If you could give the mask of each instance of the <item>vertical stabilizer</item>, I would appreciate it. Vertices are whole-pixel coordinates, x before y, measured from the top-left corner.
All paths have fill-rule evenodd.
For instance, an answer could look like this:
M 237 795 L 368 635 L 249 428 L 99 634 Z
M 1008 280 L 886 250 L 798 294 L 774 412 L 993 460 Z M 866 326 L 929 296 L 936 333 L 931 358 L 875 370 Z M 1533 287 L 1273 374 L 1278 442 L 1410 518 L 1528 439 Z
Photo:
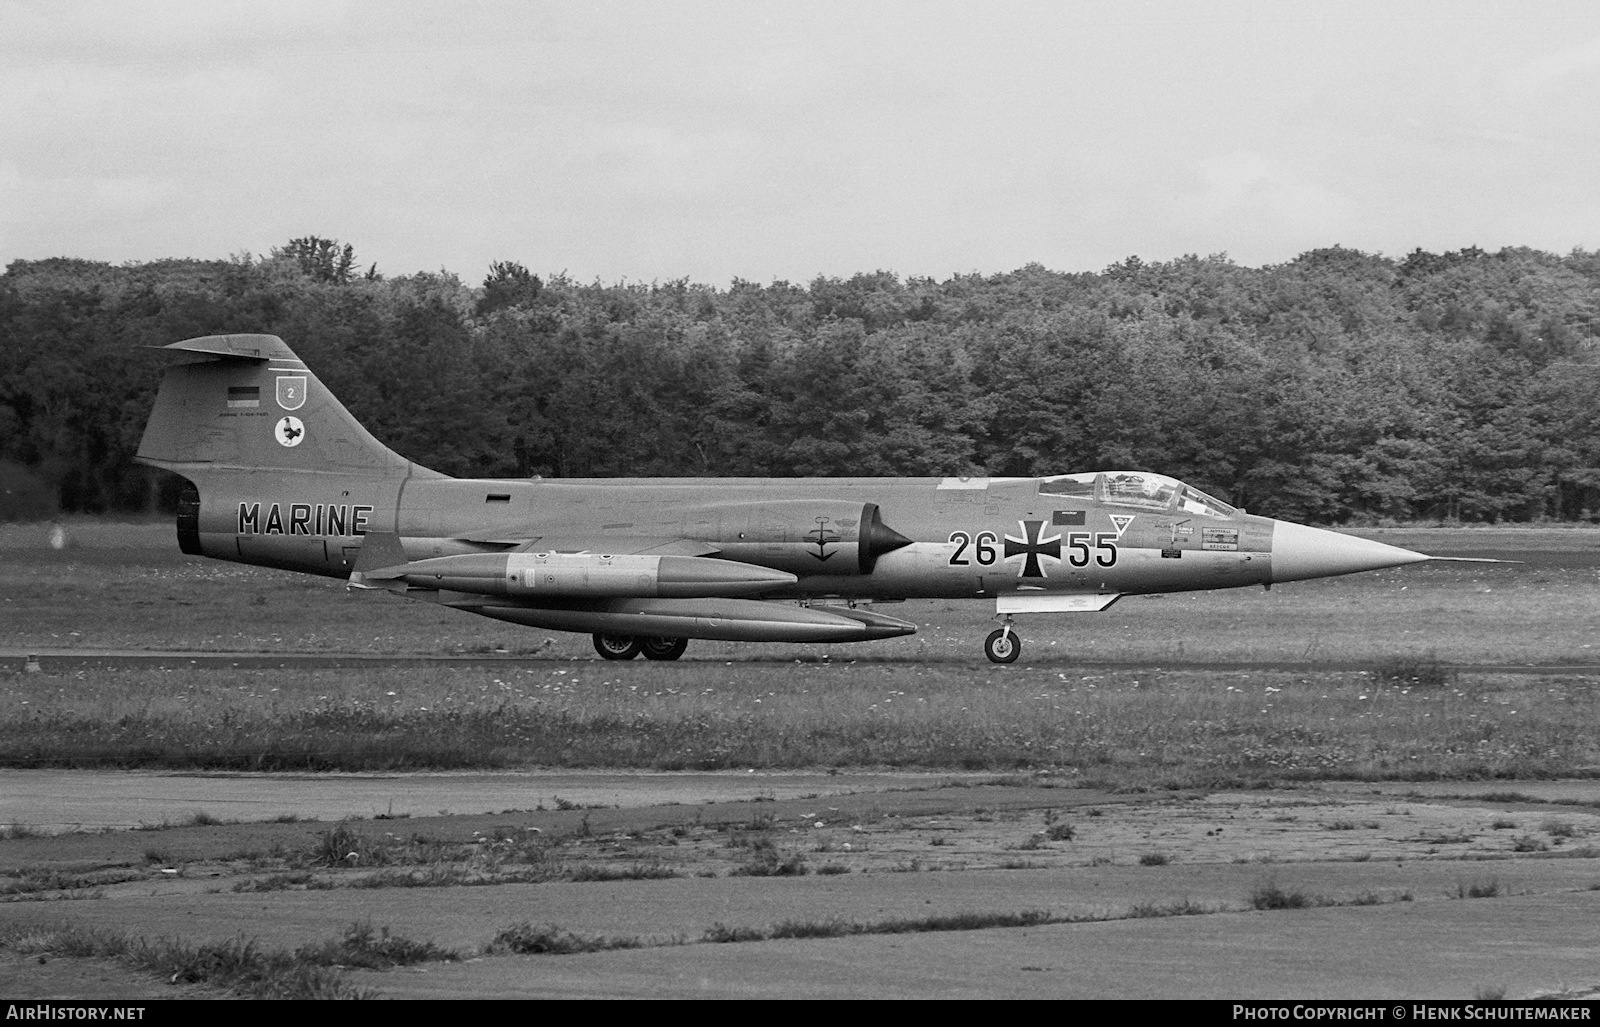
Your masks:
M 278 470 L 390 477 L 446 477 L 408 461 L 379 442 L 342 405 L 280 338 L 270 335 L 246 334 L 212 336 L 182 341 L 159 349 L 183 361 L 167 369 L 137 453 L 138 461 L 189 476 L 208 470 Z

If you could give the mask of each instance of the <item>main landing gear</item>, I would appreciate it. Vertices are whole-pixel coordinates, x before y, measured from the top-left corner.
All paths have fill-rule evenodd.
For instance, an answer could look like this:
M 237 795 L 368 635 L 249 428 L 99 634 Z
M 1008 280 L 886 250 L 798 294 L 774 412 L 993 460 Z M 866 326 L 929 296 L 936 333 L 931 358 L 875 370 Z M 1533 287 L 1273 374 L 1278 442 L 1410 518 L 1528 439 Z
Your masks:
M 596 633 L 593 637 L 594 648 L 606 660 L 630 660 L 642 653 L 647 660 L 670 661 L 679 659 L 687 649 L 688 639 L 682 638 L 621 635 Z
M 992 663 L 1003 664 L 1015 662 L 1020 654 L 1022 643 L 1021 637 L 1012 632 L 1012 618 L 1007 615 L 1001 628 L 995 630 L 985 639 L 984 648 L 987 657 Z

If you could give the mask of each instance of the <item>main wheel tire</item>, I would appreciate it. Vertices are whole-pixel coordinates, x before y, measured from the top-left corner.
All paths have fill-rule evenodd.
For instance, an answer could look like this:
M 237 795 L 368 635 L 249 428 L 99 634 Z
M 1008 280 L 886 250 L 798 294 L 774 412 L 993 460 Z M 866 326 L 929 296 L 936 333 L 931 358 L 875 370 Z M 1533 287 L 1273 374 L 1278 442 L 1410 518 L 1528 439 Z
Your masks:
M 1021 638 L 1013 632 L 1008 632 L 1004 629 L 996 629 L 987 638 L 984 644 L 985 655 L 992 663 L 1003 664 L 1015 662 L 1019 656 L 1022 646 Z
M 639 639 L 633 636 L 595 633 L 593 637 L 594 646 L 598 654 L 608 660 L 631 660 L 639 654 L 642 648 Z
M 646 660 L 671 661 L 679 659 L 687 649 L 688 638 L 656 637 L 646 637 L 641 640 L 642 652 Z

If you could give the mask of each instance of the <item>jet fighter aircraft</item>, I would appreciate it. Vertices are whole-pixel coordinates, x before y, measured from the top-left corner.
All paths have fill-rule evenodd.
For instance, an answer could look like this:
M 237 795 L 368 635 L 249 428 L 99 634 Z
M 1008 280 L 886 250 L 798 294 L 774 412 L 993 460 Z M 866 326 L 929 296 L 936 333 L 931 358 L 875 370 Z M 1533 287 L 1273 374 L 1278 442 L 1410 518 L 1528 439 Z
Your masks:
M 916 624 L 878 612 L 875 605 L 916 598 L 993 600 L 1000 625 L 983 643 L 988 660 L 1009 664 L 1021 651 L 1016 614 L 1102 611 L 1125 595 L 1264 585 L 1398 566 L 1437 558 L 1377 542 L 1246 513 L 1166 475 L 1137 470 L 1017 477 L 874 478 L 456 479 L 413 463 L 375 440 L 276 335 L 232 334 L 191 339 L 158 349 L 172 356 L 136 458 L 186 478 L 177 516 L 178 545 L 189 554 L 344 578 L 352 587 L 382 590 L 529 627 L 593 634 L 595 649 L 605 659 L 677 660 L 691 639 L 773 642 L 854 642 L 913 634 Z

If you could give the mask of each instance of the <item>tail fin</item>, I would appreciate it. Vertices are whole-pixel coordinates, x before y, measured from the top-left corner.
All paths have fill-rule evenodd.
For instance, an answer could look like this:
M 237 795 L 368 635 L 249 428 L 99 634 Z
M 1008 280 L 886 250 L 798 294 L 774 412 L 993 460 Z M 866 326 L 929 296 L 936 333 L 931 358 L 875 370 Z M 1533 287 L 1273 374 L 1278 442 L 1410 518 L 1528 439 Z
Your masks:
M 160 348 L 183 361 L 167 369 L 137 453 L 138 461 L 189 476 L 208 470 L 282 470 L 403 477 L 447 477 L 408 461 L 379 442 L 340 403 L 280 338 L 270 335 L 244 334 L 201 337 Z

